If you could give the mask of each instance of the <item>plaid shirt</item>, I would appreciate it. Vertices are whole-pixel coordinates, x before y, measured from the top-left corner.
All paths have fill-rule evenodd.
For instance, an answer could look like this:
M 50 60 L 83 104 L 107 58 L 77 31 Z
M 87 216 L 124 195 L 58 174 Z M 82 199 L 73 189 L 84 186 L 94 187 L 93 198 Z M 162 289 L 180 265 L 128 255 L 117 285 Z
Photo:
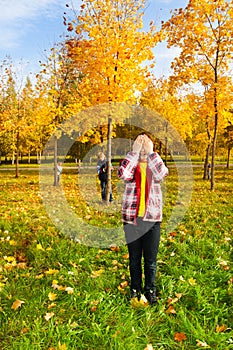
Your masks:
M 125 190 L 123 195 L 122 210 L 122 220 L 127 223 L 136 224 L 136 219 L 138 212 L 140 197 L 140 172 L 139 175 L 139 184 L 137 180 L 137 170 L 139 162 L 139 154 L 135 152 L 129 152 L 124 160 L 122 160 L 118 170 L 118 177 L 125 181 Z M 147 179 L 149 179 L 147 189 L 147 195 L 145 212 L 143 218 L 144 221 L 158 222 L 162 222 L 162 193 L 160 184 L 164 178 L 168 175 L 168 170 L 161 158 L 157 153 L 153 153 L 148 156 L 147 169 Z

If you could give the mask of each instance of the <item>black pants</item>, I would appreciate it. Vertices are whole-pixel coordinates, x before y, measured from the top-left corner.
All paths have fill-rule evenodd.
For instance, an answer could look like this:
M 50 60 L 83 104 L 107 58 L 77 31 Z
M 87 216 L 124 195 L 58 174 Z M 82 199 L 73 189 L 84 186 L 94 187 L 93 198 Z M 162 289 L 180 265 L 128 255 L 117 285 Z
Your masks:
M 100 181 L 101 189 L 101 196 L 103 201 L 106 201 L 106 196 L 107 184 L 107 180 L 102 180 Z M 112 202 L 113 200 L 112 191 L 109 196 L 109 201 Z
M 131 224 L 124 224 L 124 228 L 126 240 L 128 248 L 129 256 L 129 264 L 131 281 L 130 286 L 131 290 L 135 289 L 138 291 L 142 291 L 142 256 L 144 259 L 144 269 L 145 281 L 144 290 L 147 291 L 152 290 L 156 290 L 155 279 L 156 281 L 156 275 L 157 255 L 159 246 L 160 238 L 160 222 L 147 222 L 142 220 L 142 218 L 138 217 L 136 226 Z

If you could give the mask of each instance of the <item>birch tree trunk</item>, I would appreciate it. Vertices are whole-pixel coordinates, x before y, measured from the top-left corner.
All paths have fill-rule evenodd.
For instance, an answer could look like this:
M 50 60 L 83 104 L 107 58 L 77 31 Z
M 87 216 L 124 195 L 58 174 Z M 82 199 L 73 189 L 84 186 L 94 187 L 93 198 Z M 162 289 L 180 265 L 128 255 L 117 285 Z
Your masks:
M 110 118 L 108 118 L 108 128 L 107 145 L 107 180 L 106 197 L 106 203 L 109 203 L 110 195 L 112 191 L 111 178 L 111 144 L 112 126 L 112 119 Z

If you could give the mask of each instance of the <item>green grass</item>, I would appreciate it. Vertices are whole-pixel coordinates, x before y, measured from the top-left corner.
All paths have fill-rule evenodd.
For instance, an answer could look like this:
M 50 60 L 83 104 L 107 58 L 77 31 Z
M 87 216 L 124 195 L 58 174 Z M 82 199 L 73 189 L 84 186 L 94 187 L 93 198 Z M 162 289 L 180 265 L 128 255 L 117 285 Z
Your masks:
M 208 344 L 209 349 L 224 350 L 233 349 L 233 304 L 232 253 L 233 171 L 217 167 L 216 172 L 216 190 L 210 193 L 210 183 L 202 180 L 201 168 L 194 168 L 194 188 L 192 200 L 188 210 L 177 228 L 171 233 L 166 232 L 166 224 L 176 199 L 177 187 L 177 174 L 172 168 L 166 182 L 167 193 L 164 208 L 164 220 L 158 262 L 157 286 L 159 299 L 158 305 L 142 309 L 132 309 L 129 304 L 129 287 L 118 289 L 120 283 L 129 280 L 127 249 L 123 244 L 116 250 L 96 248 L 80 244 L 61 233 L 48 217 L 40 196 L 38 177 L 38 170 L 22 170 L 19 179 L 15 179 L 12 171 L 1 171 L 0 228 L 1 237 L 0 242 L 0 350 L 52 350 L 56 349 L 89 350 L 144 350 L 149 343 L 157 350 L 168 349 L 199 349 L 201 344 Z M 70 206 L 87 223 L 94 225 L 114 227 L 121 225 L 120 204 L 120 196 L 117 191 L 121 185 L 115 177 L 113 185 L 115 200 L 114 206 L 105 209 L 99 204 L 100 194 L 96 193 L 92 200 L 93 206 L 85 204 L 77 184 L 77 174 L 73 170 L 65 169 L 62 178 L 65 195 Z M 185 333 L 187 339 L 180 342 L 174 339 L 175 333 Z M 25 302 L 15 310 L 11 307 L 17 299 Z M 87 202 L 93 193 L 87 186 L 85 194 Z M 44 316 L 48 313 L 54 313 L 48 321 Z M 49 300 L 50 293 L 56 294 L 55 300 Z M 53 188 L 54 195 L 60 190 Z

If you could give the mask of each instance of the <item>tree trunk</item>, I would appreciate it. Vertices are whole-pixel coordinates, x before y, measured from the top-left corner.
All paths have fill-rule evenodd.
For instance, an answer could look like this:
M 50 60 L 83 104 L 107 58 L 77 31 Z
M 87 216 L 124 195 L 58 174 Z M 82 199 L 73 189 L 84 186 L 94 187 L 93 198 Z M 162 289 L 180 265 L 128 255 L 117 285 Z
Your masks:
M 208 120 L 207 118 L 206 125 L 206 129 L 208 140 L 208 144 L 207 146 L 205 160 L 204 167 L 203 180 L 206 180 L 208 176 L 208 180 L 209 178 L 208 174 L 209 170 L 208 168 L 210 152 L 211 148 L 211 133 L 210 133 Z M 207 117 L 208 119 L 208 116 Z
M 16 143 L 16 162 L 15 164 L 16 166 L 15 171 L 16 169 L 15 177 L 18 178 L 19 176 L 19 131 L 17 132 Z
M 40 164 L 40 159 L 41 161 L 38 150 L 36 153 L 37 155 L 37 163 Z
M 57 136 L 54 136 L 54 186 L 57 186 L 58 182 L 57 169 Z
M 230 165 L 230 157 L 231 149 L 232 148 L 228 147 L 227 158 L 227 169 L 229 169 Z
M 217 90 L 215 87 L 214 99 L 215 117 L 214 133 L 212 145 L 212 153 L 211 170 L 211 189 L 213 192 L 215 185 L 215 177 L 214 179 L 215 171 L 215 155 L 217 138 L 218 128 L 218 116 L 217 99 Z M 216 81 L 217 83 L 217 78 Z
M 110 118 L 108 118 L 108 128 L 107 145 L 107 180 L 106 197 L 106 203 L 109 203 L 111 192 L 112 194 L 111 176 L 111 144 L 112 126 L 112 119 Z
M 161 156 L 162 152 L 162 141 L 159 141 L 159 153 Z
M 206 149 L 206 153 L 205 157 L 204 168 L 203 180 L 206 180 L 208 177 L 208 169 L 209 159 L 211 144 L 209 143 Z
M 167 161 L 168 149 L 168 122 L 166 122 L 165 127 L 165 165 L 167 165 Z

